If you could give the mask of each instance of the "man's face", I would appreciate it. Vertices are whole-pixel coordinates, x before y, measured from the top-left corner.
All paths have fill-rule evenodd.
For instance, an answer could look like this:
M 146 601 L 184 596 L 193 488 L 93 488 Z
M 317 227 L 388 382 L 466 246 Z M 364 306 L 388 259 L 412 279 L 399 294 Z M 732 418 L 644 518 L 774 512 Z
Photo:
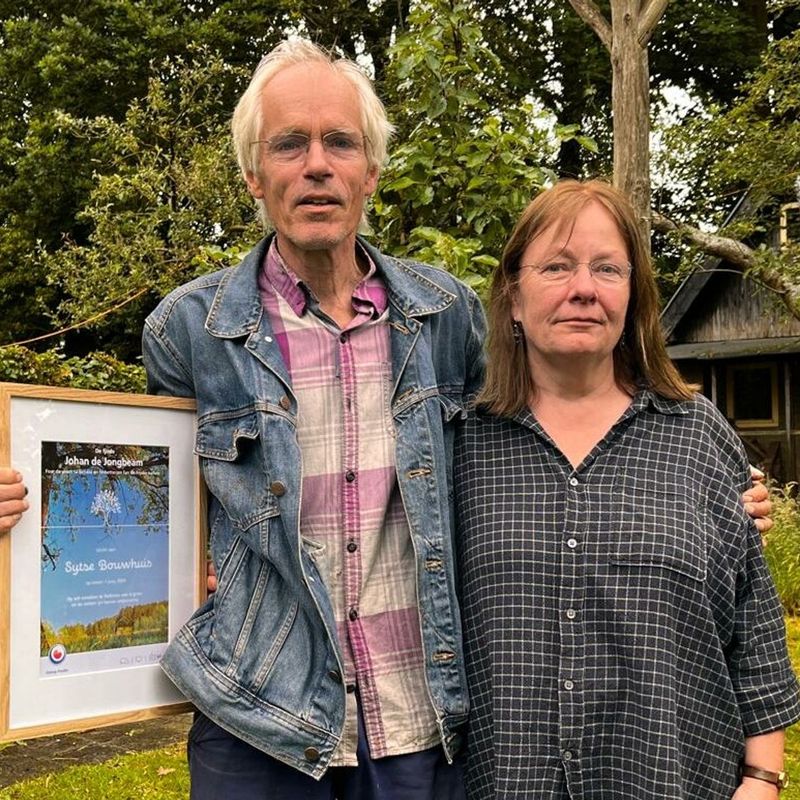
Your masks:
M 351 84 L 325 64 L 310 63 L 291 66 L 279 72 L 265 86 L 261 94 L 262 116 L 258 161 L 260 174 L 247 174 L 248 188 L 253 196 L 264 201 L 267 213 L 276 230 L 281 253 L 289 262 L 302 263 L 312 251 L 327 251 L 333 256 L 342 255 L 352 260 L 356 235 L 365 200 L 376 189 L 378 170 L 368 165 L 364 150 L 359 98 Z M 355 152 L 344 154 L 336 137 L 328 137 L 334 132 L 359 145 Z M 293 147 L 293 140 L 284 138 L 292 134 L 301 134 L 309 138 L 308 149 Z M 286 152 L 296 150 L 294 157 L 287 158 Z M 327 145 L 323 146 L 323 137 L 327 137 Z

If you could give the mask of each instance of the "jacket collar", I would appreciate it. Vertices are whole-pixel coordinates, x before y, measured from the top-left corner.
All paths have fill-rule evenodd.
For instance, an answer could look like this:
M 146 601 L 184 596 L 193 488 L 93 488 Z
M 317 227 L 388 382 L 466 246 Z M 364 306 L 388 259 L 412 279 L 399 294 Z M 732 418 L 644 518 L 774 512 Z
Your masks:
M 260 241 L 237 266 L 224 271 L 211 308 L 206 320 L 206 330 L 212 335 L 222 338 L 235 338 L 247 335 L 258 329 L 263 312 L 258 287 L 258 276 L 273 236 L 269 235 Z M 456 296 L 411 267 L 409 263 L 383 255 L 359 236 L 359 241 L 376 265 L 378 272 L 385 280 L 390 303 L 406 317 L 424 316 L 442 311 L 455 301 Z

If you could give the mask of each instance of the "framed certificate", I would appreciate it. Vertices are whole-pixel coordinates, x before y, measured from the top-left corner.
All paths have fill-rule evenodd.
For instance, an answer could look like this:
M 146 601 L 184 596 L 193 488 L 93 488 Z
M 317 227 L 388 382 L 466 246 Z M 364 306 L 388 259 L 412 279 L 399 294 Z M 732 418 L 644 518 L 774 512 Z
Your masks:
M 19 739 L 117 723 L 186 710 L 187 704 L 158 666 L 168 642 L 205 596 L 205 535 L 199 473 L 193 453 L 195 424 L 194 401 L 185 399 L 0 383 L 0 463 L 15 467 L 24 477 L 30 508 L 11 533 L 0 538 L 0 740 Z

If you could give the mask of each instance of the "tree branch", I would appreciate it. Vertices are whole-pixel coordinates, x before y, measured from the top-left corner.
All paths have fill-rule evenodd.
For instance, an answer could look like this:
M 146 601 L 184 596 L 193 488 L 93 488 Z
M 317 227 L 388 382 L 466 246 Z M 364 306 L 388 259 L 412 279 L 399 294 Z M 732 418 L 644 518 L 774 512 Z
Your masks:
M 660 20 L 669 4 L 670 0 L 649 0 L 644 5 L 641 11 L 638 26 L 638 42 L 642 47 L 646 47 L 650 40 Z
M 743 273 L 750 271 L 769 289 L 780 295 L 783 302 L 789 311 L 795 318 L 800 319 L 800 287 L 792 282 L 785 276 L 774 269 L 770 269 L 764 262 L 758 258 L 757 252 L 740 241 L 704 231 L 684 223 L 677 223 L 653 211 L 651 219 L 653 229 L 662 233 L 675 235 L 681 241 L 695 246 L 706 254 L 723 259 Z
M 662 233 L 674 234 L 682 241 L 694 245 L 707 254 L 721 258 L 736 266 L 743 271 L 753 269 L 756 265 L 755 252 L 745 244 L 737 240 L 704 231 L 684 223 L 677 223 L 654 211 L 651 216 L 652 228 Z
M 613 38 L 611 26 L 604 16 L 598 6 L 591 0 L 569 0 L 570 4 L 585 23 L 591 27 L 607 50 L 611 51 Z

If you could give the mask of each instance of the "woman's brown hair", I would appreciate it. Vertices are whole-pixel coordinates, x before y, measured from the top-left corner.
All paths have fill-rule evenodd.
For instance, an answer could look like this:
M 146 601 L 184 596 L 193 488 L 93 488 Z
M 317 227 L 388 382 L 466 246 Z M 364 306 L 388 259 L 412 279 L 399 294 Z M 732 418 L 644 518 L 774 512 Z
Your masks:
M 682 378 L 668 356 L 659 320 L 659 296 L 649 256 L 634 210 L 623 193 L 603 181 L 563 180 L 538 195 L 522 213 L 507 243 L 494 276 L 490 295 L 486 382 L 477 399 L 478 405 L 495 414 L 509 417 L 527 406 L 536 381 L 530 371 L 525 344 L 515 342 L 512 325 L 512 300 L 518 285 L 521 259 L 529 244 L 546 229 L 554 225 L 567 229 L 572 227 L 578 214 L 592 201 L 601 204 L 613 217 L 625 242 L 632 268 L 630 294 L 623 334 L 614 351 L 615 378 L 621 387 L 632 393 L 645 386 L 666 399 L 685 400 L 693 398 L 693 390 Z

